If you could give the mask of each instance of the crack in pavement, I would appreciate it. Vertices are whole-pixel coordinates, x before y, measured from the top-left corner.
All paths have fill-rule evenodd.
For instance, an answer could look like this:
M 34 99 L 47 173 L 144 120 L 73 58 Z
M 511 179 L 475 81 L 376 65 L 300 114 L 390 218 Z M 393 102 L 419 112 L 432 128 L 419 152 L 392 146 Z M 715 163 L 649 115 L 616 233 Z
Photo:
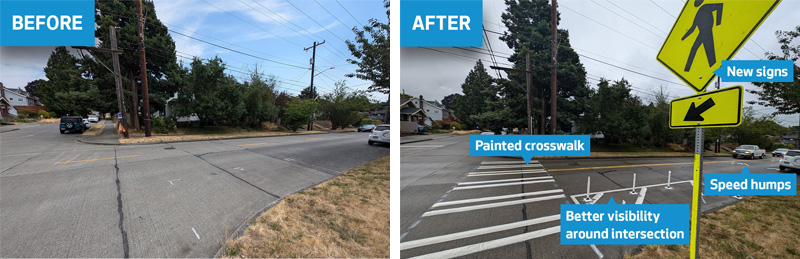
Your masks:
M 7 169 L 0 172 L 0 174 L 2 174 L 14 168 L 19 165 L 29 161 L 34 158 L 39 156 L 40 155 L 45 153 L 47 151 L 45 151 L 31 157 Z
M 119 216 L 119 221 L 118 225 L 121 233 L 123 243 L 124 257 L 129 259 L 129 247 L 127 234 L 125 230 L 123 225 L 124 217 L 124 213 L 122 209 L 121 185 L 119 178 L 119 167 L 117 161 L 117 149 L 115 146 L 114 150 L 115 160 L 116 180 L 115 180 L 117 192 L 117 209 Z
M 596 171 L 596 172 L 610 181 L 615 184 L 622 188 L 624 188 L 624 186 L 618 183 L 607 176 L 605 174 L 614 171 Z
M 225 172 L 237 179 L 244 182 L 249 185 L 259 190 L 276 198 L 280 198 L 281 197 L 268 191 L 260 187 L 255 185 L 244 179 L 210 162 L 205 159 L 200 155 L 197 155 L 191 154 L 198 158 L 202 160 L 210 165 L 215 167 L 220 170 Z M 184 150 L 183 151 L 185 152 L 190 153 Z

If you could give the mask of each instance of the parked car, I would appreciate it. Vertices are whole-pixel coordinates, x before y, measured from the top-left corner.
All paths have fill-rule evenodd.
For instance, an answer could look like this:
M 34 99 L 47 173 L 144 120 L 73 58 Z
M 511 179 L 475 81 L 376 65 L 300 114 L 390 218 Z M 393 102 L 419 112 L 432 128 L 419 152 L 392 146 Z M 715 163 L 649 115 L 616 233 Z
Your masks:
M 418 131 L 419 133 L 428 132 L 428 128 L 424 125 L 421 124 L 417 124 Z
M 733 154 L 733 158 L 744 157 L 748 157 L 746 158 L 752 159 L 757 157 L 762 159 L 765 157 L 765 153 L 766 153 L 764 149 L 760 149 L 757 145 L 741 145 L 734 150 Z
M 84 124 L 86 129 L 91 128 L 91 124 L 88 119 L 82 119 L 83 124 Z
M 779 169 L 782 171 L 786 171 L 786 169 L 789 169 L 800 170 L 800 150 L 789 150 L 784 154 L 783 154 L 779 162 Z
M 76 116 L 62 116 L 60 120 L 59 129 L 61 134 L 70 131 L 77 131 L 83 133 L 87 128 L 83 121 L 82 117 Z
M 91 122 L 95 123 L 99 122 L 99 116 L 95 115 L 89 115 L 88 117 L 88 121 Z
M 359 126 L 357 130 L 359 132 L 367 132 L 373 130 L 376 126 L 373 124 L 366 124 Z
M 790 149 L 786 148 L 778 148 L 772 152 L 772 156 L 775 157 L 781 157 Z
M 390 125 L 386 124 L 382 124 L 377 126 L 370 132 L 368 143 L 369 145 L 373 145 L 375 143 L 384 143 L 389 144 L 390 142 Z

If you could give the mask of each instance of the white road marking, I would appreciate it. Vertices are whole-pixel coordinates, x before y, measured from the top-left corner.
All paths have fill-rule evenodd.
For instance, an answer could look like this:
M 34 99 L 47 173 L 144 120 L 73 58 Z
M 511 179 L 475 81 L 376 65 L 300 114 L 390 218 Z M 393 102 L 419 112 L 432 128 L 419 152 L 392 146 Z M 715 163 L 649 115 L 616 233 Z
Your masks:
M 196 236 L 199 241 L 200 238 L 198 234 L 193 227 L 192 230 Z
M 549 235 L 559 233 L 560 231 L 560 226 L 559 226 L 549 228 L 513 236 L 475 244 L 470 245 L 433 253 L 419 256 L 412 258 L 449 258 L 461 256 L 509 245 L 526 241 L 527 240 L 533 239 Z
M 440 148 L 445 146 L 443 145 L 402 145 L 401 143 L 401 148 Z
M 519 169 L 517 170 L 513 170 L 493 171 L 489 171 L 475 172 L 471 172 L 467 174 L 485 174 L 504 173 L 510 173 L 529 172 L 546 172 L 546 170 L 542 169 Z
M 635 204 L 642 204 L 644 200 L 646 192 L 647 192 L 647 187 L 642 187 L 638 197 L 637 198 Z
M 590 194 L 607 193 L 623 191 L 628 191 L 631 189 L 627 188 L 622 188 L 624 189 L 619 189 L 604 191 L 588 193 Z M 687 180 L 683 181 L 673 182 L 671 184 L 689 183 L 693 185 L 692 180 Z M 667 184 L 665 183 L 661 184 L 656 184 L 652 185 L 642 186 L 640 188 L 646 187 L 650 187 L 663 186 Z M 577 197 L 584 196 L 587 194 L 577 194 L 575 195 L 571 195 Z
M 177 181 L 182 179 L 179 178 L 177 179 L 169 180 L 170 184 L 173 185 L 174 185 L 173 181 Z
M 595 245 L 590 245 L 590 246 L 596 254 L 598 257 L 599 258 L 603 258 L 604 256 Z
M 506 175 L 526 174 L 542 173 L 546 173 L 548 171 L 542 170 L 538 171 L 525 171 L 510 173 L 470 173 L 466 175 L 470 177 L 477 176 L 487 176 Z
M 494 203 L 460 207 L 448 209 L 444 209 L 429 211 L 423 214 L 422 217 L 453 213 L 484 209 L 515 205 L 536 202 L 557 199 L 566 197 L 563 193 L 558 195 L 548 196 L 533 198 L 519 200 L 509 201 Z
M 507 179 L 492 180 L 482 181 L 477 181 L 461 182 L 457 184 L 460 185 L 466 185 L 485 184 L 489 183 L 510 182 L 520 181 L 531 180 L 537 180 L 548 179 L 552 179 L 552 176 L 543 176 L 541 177 L 517 178 Z
M 240 167 L 236 167 L 236 168 L 233 169 L 236 170 L 244 171 L 244 168 Z
M 473 189 L 484 188 L 497 187 L 506 186 L 517 185 L 532 184 L 539 183 L 554 182 L 554 180 L 542 180 L 538 181 L 525 181 L 523 182 L 505 183 L 492 184 L 484 185 L 469 186 L 457 187 L 453 188 L 453 190 L 458 190 Z
M 455 233 L 410 241 L 406 242 L 402 242 L 400 248 L 403 250 L 440 243 L 482 235 L 503 231 L 519 228 L 532 225 L 560 220 L 560 215 L 552 215 L 544 217 L 506 224 L 459 232 Z
M 482 202 L 486 201 L 499 200 L 505 199 L 522 197 L 539 195 L 555 193 L 560 193 L 564 191 L 561 189 L 554 189 L 556 190 L 551 190 L 532 192 L 522 193 L 507 195 L 488 197 L 471 199 L 457 200 L 455 201 L 441 202 L 434 204 L 431 208 L 461 204 Z
M 592 201 L 588 204 L 594 204 L 605 194 L 601 193 L 596 194 L 593 198 L 592 196 Z
M 523 161 L 484 161 L 480 164 L 484 165 L 488 165 L 507 164 L 527 164 Z M 531 160 L 530 163 L 537 163 L 540 161 L 536 160 Z
M 519 168 L 539 168 L 544 167 L 540 164 L 526 164 L 528 165 L 522 164 L 524 165 L 496 165 L 480 166 L 476 169 L 478 170 L 495 169 Z

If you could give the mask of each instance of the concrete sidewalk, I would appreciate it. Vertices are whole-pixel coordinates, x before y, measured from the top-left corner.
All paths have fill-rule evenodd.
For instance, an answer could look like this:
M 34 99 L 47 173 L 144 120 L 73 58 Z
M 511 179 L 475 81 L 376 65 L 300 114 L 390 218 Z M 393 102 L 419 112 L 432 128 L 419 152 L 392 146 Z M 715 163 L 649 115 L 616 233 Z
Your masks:
M 76 138 L 76 140 L 83 143 L 103 145 L 122 145 L 118 140 L 119 136 L 114 133 L 114 125 L 113 121 L 109 120 L 103 120 L 98 124 L 102 123 L 104 127 L 99 135 L 81 135 Z

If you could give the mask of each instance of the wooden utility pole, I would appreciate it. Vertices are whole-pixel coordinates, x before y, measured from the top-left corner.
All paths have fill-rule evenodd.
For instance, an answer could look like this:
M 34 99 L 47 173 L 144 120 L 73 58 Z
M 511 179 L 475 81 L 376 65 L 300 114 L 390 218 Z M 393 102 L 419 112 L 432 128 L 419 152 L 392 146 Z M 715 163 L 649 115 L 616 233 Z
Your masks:
M 142 14 L 142 0 L 137 0 L 137 8 L 139 20 L 138 21 L 139 50 L 140 54 L 140 64 L 141 76 L 142 90 L 144 109 L 143 113 L 145 126 L 145 137 L 151 137 L 151 132 L 150 128 L 151 124 L 150 120 L 149 97 L 147 78 L 146 57 L 145 53 L 144 36 L 144 18 Z
M 113 66 L 115 78 L 115 82 L 118 101 L 118 106 L 120 114 L 123 115 L 120 122 L 120 125 L 123 125 L 123 135 L 125 139 L 129 137 L 128 133 L 129 127 L 125 118 L 124 102 L 120 72 L 119 58 L 118 56 L 117 41 L 116 34 L 114 26 L 109 26 L 111 43 L 112 55 Z
M 316 99 L 316 91 L 314 87 L 313 80 L 314 82 L 315 64 L 315 51 L 316 47 L 325 43 L 324 39 L 323 42 L 319 43 L 315 42 L 314 43 L 311 47 L 305 48 L 304 47 L 304 51 L 306 51 L 310 49 L 312 49 L 312 57 L 310 61 L 311 65 L 311 78 L 310 83 L 311 99 L 314 100 Z M 307 131 L 311 131 L 312 130 L 313 122 L 315 118 L 315 114 L 314 113 L 314 117 L 312 120 L 308 125 Z
M 551 43 L 551 97 L 551 127 L 550 134 L 557 134 L 557 80 L 556 67 L 557 63 L 556 56 L 558 48 L 557 43 L 557 0 L 552 0 L 551 17 L 551 32 L 552 36 Z

